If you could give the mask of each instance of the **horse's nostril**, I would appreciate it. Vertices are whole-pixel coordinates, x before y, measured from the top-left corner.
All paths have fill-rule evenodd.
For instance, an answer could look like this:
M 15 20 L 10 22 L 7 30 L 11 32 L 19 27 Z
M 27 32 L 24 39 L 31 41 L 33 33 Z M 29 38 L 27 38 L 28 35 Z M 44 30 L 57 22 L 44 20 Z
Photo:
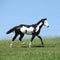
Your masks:
M 47 26 L 48 28 L 50 27 L 48 26 Z

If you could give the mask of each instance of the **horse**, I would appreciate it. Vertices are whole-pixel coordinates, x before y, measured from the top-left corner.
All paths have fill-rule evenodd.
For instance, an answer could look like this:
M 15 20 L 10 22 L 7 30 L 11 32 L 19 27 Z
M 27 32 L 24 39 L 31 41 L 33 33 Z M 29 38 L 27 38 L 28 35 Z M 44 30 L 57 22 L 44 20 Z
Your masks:
M 13 45 L 13 43 L 17 36 L 20 35 L 19 40 L 22 41 L 22 37 L 23 38 L 25 34 L 30 35 L 32 35 L 32 37 L 29 43 L 29 48 L 31 48 L 31 44 L 34 38 L 37 36 L 41 41 L 42 46 L 44 46 L 42 39 L 41 35 L 40 37 L 39 34 L 43 25 L 47 27 L 49 27 L 49 25 L 47 21 L 47 18 L 44 18 L 40 20 L 35 24 L 28 25 L 22 24 L 19 25 L 14 27 L 5 33 L 8 34 L 12 32 L 15 32 L 15 36 L 14 36 L 10 45 L 11 48 Z

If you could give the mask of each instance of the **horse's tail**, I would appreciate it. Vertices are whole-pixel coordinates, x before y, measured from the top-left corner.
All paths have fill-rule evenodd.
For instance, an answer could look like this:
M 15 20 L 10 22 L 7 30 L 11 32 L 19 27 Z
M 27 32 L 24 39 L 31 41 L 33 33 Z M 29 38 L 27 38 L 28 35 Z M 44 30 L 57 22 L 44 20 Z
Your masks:
M 6 32 L 6 34 L 8 34 L 14 31 L 15 29 L 15 27 Z

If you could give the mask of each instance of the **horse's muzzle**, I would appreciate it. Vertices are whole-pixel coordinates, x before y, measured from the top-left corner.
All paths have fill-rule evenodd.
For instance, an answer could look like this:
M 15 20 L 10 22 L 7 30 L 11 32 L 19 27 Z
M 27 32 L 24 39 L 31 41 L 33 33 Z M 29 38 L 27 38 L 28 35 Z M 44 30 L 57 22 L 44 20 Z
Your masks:
M 46 27 L 49 28 L 49 26 Z

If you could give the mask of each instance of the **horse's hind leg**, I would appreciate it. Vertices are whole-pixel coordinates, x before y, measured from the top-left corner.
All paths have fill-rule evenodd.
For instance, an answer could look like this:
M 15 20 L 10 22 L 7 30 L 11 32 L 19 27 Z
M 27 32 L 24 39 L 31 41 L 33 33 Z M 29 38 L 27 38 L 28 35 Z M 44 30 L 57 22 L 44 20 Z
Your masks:
M 34 38 L 35 38 L 35 34 L 34 36 L 33 34 L 31 40 L 29 44 L 29 48 L 31 48 L 31 44 Z
M 18 35 L 19 34 L 15 34 L 15 36 L 14 36 L 10 45 L 10 47 L 13 47 L 13 43 L 16 38 Z
M 19 40 L 22 41 L 22 39 L 24 36 L 24 34 L 20 34 Z
M 24 44 L 24 42 L 22 42 L 22 38 L 24 37 L 24 34 L 20 34 L 19 40 L 23 43 L 21 44 Z

